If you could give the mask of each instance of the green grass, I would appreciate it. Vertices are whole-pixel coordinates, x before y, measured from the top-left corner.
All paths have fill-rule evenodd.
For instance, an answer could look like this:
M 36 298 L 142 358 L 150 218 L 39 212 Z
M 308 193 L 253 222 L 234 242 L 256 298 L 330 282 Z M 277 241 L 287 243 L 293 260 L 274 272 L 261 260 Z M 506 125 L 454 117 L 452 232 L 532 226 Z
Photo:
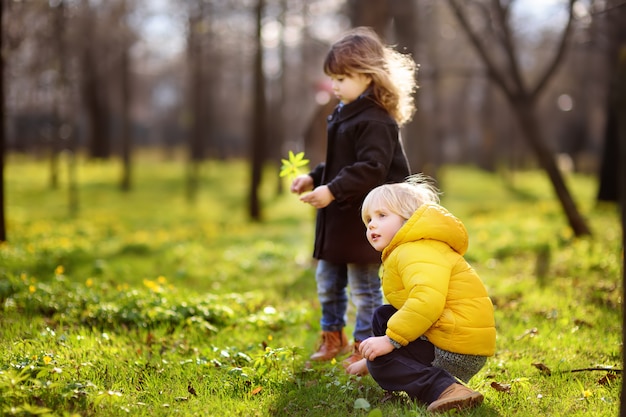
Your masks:
M 425 408 L 401 396 L 383 403 L 383 392 L 370 377 L 347 377 L 339 363 L 306 364 L 319 333 L 319 314 L 311 256 L 315 212 L 287 192 L 276 193 L 278 169 L 266 169 L 263 187 L 263 222 L 251 222 L 247 216 L 248 168 L 243 162 L 206 162 L 202 167 L 199 193 L 194 204 L 186 201 L 183 163 L 144 156 L 136 162 L 134 191 L 123 193 L 117 187 L 120 170 L 118 162 L 79 162 L 79 216 L 69 216 L 66 178 L 62 175 L 59 190 L 49 189 L 46 163 L 12 154 L 5 169 L 9 242 L 0 247 L 0 415 L 223 416 L 426 416 Z M 575 239 L 543 173 L 527 172 L 496 176 L 467 167 L 445 167 L 441 172 L 442 203 L 463 220 L 470 233 L 469 260 L 482 276 L 495 303 L 498 332 L 497 352 L 470 384 L 485 394 L 485 403 L 467 416 L 617 416 L 622 375 L 603 371 L 571 371 L 594 367 L 622 368 L 621 320 L 622 266 L 621 230 L 615 206 L 595 205 L 596 180 L 575 174 L 566 179 L 595 235 L 591 238 Z

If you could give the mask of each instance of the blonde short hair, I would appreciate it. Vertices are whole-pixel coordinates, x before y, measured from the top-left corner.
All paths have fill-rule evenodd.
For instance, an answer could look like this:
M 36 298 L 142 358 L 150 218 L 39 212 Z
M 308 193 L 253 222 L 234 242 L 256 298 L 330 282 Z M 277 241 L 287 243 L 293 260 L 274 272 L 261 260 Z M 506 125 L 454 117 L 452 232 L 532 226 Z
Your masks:
M 365 224 L 368 224 L 364 214 L 370 211 L 373 206 L 383 206 L 406 220 L 410 218 L 412 214 L 424 204 L 429 203 L 439 204 L 440 200 L 439 198 L 440 192 L 434 184 L 434 180 L 426 175 L 420 174 L 416 174 L 407 178 L 405 182 L 400 183 L 386 184 L 377 187 L 370 191 L 363 202 L 362 209 L 362 218 Z

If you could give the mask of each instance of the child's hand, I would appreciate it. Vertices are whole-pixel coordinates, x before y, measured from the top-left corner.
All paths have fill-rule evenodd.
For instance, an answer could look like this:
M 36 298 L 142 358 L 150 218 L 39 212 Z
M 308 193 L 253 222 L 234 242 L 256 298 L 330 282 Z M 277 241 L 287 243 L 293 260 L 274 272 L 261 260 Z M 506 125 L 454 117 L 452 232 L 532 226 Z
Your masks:
M 300 175 L 296 177 L 293 181 L 289 190 L 293 193 L 301 194 L 302 193 L 313 189 L 313 178 L 305 173 L 304 175 Z
M 334 199 L 333 195 L 327 186 L 323 185 L 316 188 L 310 193 L 300 197 L 300 200 L 310 204 L 314 207 L 319 209 L 328 206 Z
M 379 337 L 371 337 L 361 342 L 359 349 L 360 352 L 363 357 L 371 361 L 373 361 L 377 357 L 382 356 L 389 353 L 394 350 L 394 347 L 389 340 L 387 336 L 381 336 Z
M 363 376 L 367 375 L 369 371 L 368 370 L 365 357 L 364 358 L 360 360 L 351 364 L 346 367 L 346 371 L 347 373 L 352 375 Z

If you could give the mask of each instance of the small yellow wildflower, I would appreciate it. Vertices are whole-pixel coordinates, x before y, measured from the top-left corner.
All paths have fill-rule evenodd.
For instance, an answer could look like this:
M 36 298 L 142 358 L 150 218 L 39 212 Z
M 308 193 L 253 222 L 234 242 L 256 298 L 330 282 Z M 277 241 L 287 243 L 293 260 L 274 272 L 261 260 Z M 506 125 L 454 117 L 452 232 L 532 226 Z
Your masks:
M 36 286 L 32 284 L 30 285 L 29 286 L 29 291 L 31 294 L 35 292 L 36 290 Z
M 92 278 L 88 278 L 86 281 L 85 285 L 89 288 L 93 286 L 93 282 L 94 283 Z
M 331 364 L 334 365 L 338 362 L 336 360 L 334 357 L 331 361 Z
M 144 279 L 143 282 L 144 286 L 155 292 L 160 292 L 160 286 L 154 281 L 146 279 Z
M 52 360 L 52 358 L 50 356 L 46 355 L 43 357 L 43 361 L 45 365 L 48 365 Z
M 57 275 L 62 275 L 64 272 L 64 267 L 61 265 L 60 265 L 56 267 L 54 272 L 56 276 Z
M 267 339 L 269 340 L 267 341 L 272 341 L 273 340 L 273 336 L 271 335 L 272 334 L 268 335 Z
M 583 390 L 582 394 L 583 396 L 583 398 L 588 398 L 592 396 L 593 394 L 591 390 Z
M 167 281 L 166 277 L 162 276 L 160 276 L 157 278 L 157 282 L 162 285 L 166 283 Z

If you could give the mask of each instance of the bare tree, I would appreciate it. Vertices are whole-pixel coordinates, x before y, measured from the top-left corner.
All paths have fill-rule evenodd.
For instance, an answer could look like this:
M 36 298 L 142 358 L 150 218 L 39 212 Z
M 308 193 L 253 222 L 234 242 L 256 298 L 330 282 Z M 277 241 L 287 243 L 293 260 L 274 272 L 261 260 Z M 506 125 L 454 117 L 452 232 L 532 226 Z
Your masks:
M 121 139 L 122 143 L 121 150 L 122 165 L 123 167 L 120 188 L 124 191 L 129 191 L 131 187 L 132 171 L 132 165 L 131 156 L 132 148 L 131 125 L 130 111 L 131 93 L 130 66 L 130 39 L 127 21 L 127 4 L 126 0 L 121 0 L 119 13 L 120 17 L 121 49 L 120 54 L 119 67 L 121 79 L 120 85 L 121 91 L 121 108 L 122 126 Z
M 81 17 L 84 37 L 81 53 L 82 93 L 89 124 L 89 130 L 88 134 L 90 142 L 90 156 L 94 158 L 109 158 L 111 153 L 111 146 L 109 134 L 109 124 L 108 109 L 105 92 L 107 83 L 105 65 L 108 51 L 99 35 L 97 24 L 99 23 L 97 5 L 93 5 L 87 0 L 83 0 L 81 4 L 83 13 Z
M 619 112 L 621 95 L 620 83 L 624 83 L 623 76 L 619 71 L 620 59 L 626 47 L 626 3 L 611 0 L 606 5 L 606 9 L 594 16 L 594 21 L 599 19 L 605 32 L 605 37 L 608 42 L 607 48 L 608 88 L 606 115 L 606 122 L 604 136 L 604 149 L 600 169 L 600 180 L 597 198 L 601 201 L 619 201 L 619 179 L 626 183 L 624 175 L 619 173 L 620 158 L 619 145 L 619 125 L 626 124 L 626 120 L 620 120 Z
M 59 155 L 62 148 L 62 141 L 60 135 L 61 127 L 63 124 L 61 111 L 63 96 L 64 86 L 66 79 L 66 62 L 68 59 L 66 52 L 66 36 L 65 28 L 67 27 L 66 16 L 66 6 L 64 1 L 60 1 L 53 10 L 53 24 L 55 36 L 54 40 L 54 44 L 56 51 L 56 66 L 58 70 L 57 83 L 57 88 L 54 96 L 53 111 L 54 115 L 53 126 L 53 131 L 50 136 L 51 143 L 50 162 L 50 186 L 54 189 L 58 189 L 59 175 Z
M 4 19 L 4 1 L 0 1 L 0 242 L 5 242 L 7 239 L 5 215 L 4 186 L 4 174 L 5 156 L 6 142 L 5 119 L 5 101 L 4 78 L 4 51 L 3 47 Z
M 547 174 L 573 231 L 576 236 L 590 235 L 591 231 L 578 209 L 557 165 L 553 154 L 547 145 L 536 112 L 538 98 L 554 74 L 564 56 L 572 28 L 574 0 L 568 0 L 568 20 L 562 32 L 556 52 L 534 85 L 529 87 L 524 79 L 518 58 L 510 23 L 510 12 L 513 1 L 490 0 L 491 7 L 486 7 L 484 2 L 473 1 L 447 0 L 450 6 L 477 53 L 486 67 L 491 80 L 502 90 L 512 109 L 525 139 L 535 153 L 540 164 Z M 469 7 L 476 7 L 486 21 L 494 24 L 487 26 L 488 34 L 479 34 L 479 29 L 470 22 Z M 495 49 L 502 51 L 505 57 L 503 64 L 499 65 L 495 55 Z M 485 35 L 498 46 L 489 48 L 484 40 Z
M 620 174 L 621 182 L 619 186 L 620 190 L 622 234 L 622 248 L 626 247 L 626 164 L 622 163 L 626 160 L 626 44 L 623 43 L 621 47 L 621 55 L 620 53 L 617 73 L 619 82 L 618 81 L 617 90 L 619 94 L 618 107 L 619 130 L 618 137 L 621 144 L 618 151 L 620 156 L 621 163 Z M 626 384 L 622 384 L 621 394 L 620 417 L 626 417 Z M 626 281 L 626 258 L 622 255 L 622 285 L 623 291 L 622 298 L 626 297 L 626 287 L 624 284 Z M 626 326 L 622 325 L 622 340 L 626 342 Z M 626 323 L 626 309 L 623 309 L 623 319 L 622 323 Z
M 256 53 L 254 63 L 254 97 L 253 120 L 252 126 L 253 130 L 251 134 L 252 143 L 251 150 L 251 172 L 249 202 L 249 214 L 252 219 L 257 221 L 261 219 L 261 206 L 259 196 L 259 189 L 262 177 L 262 169 L 266 154 L 266 142 L 267 140 L 265 82 L 263 70 L 262 22 L 264 7 L 264 0 L 257 0 L 256 13 Z
M 205 107 L 204 58 L 204 39 L 206 20 L 206 7 L 203 1 L 197 1 L 192 7 L 189 18 L 188 53 L 190 68 L 190 78 L 189 89 L 192 118 L 188 152 L 189 156 L 187 171 L 187 201 L 192 202 L 196 201 L 199 184 L 200 164 L 204 156 L 204 145 L 203 140 L 206 134 L 205 126 L 202 115 Z

